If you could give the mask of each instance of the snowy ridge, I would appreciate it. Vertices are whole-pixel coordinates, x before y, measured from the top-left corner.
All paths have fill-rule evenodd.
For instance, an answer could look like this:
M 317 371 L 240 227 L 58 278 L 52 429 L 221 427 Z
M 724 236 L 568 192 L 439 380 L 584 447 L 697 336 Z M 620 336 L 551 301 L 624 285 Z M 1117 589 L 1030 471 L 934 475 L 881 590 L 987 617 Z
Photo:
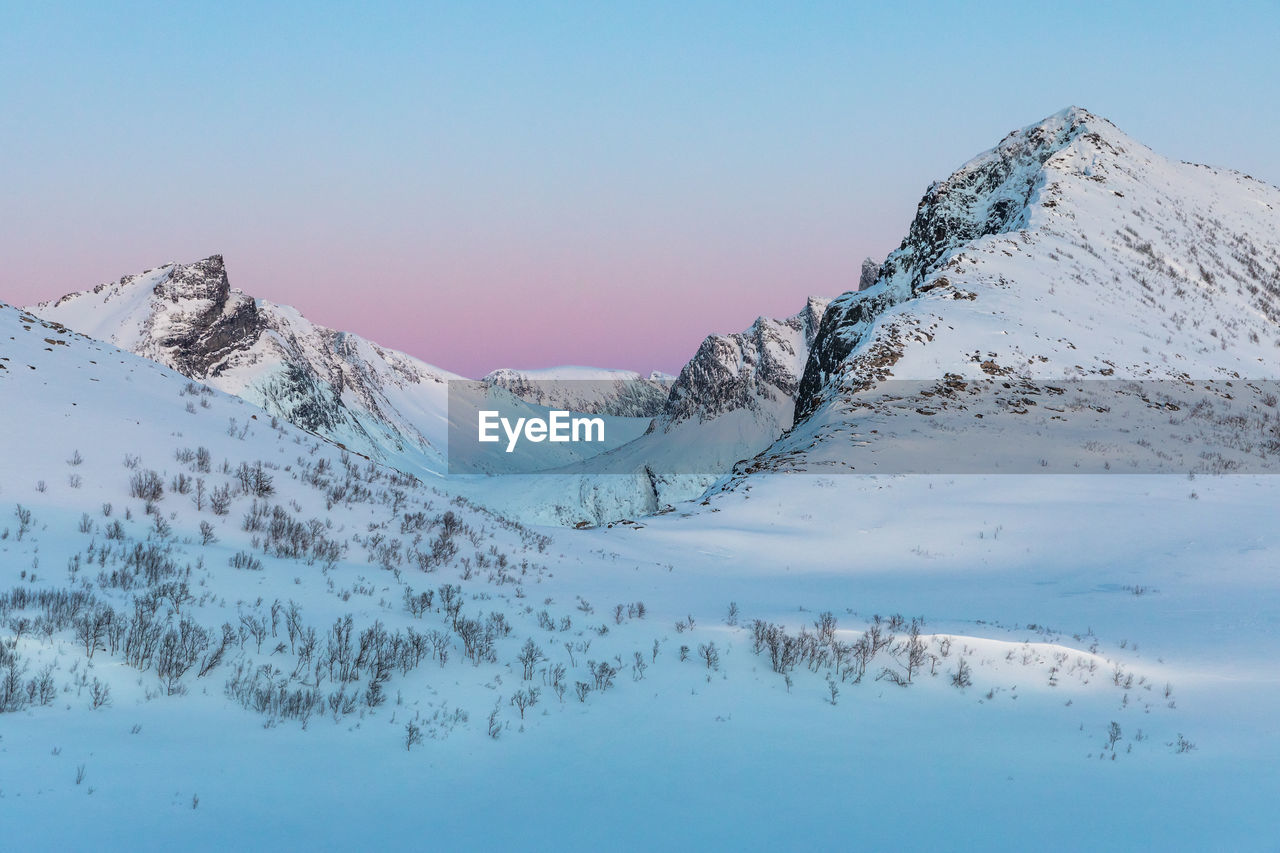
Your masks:
M 793 409 L 799 382 L 828 303 L 826 299 L 810 296 L 801 312 L 781 320 L 760 317 L 744 332 L 728 335 L 709 335 L 677 377 L 662 415 L 655 424 L 655 430 L 667 432 L 686 420 L 708 421 L 734 410 L 748 410 L 774 426 L 788 427 L 791 413 L 780 414 L 780 409 Z
M 364 338 L 313 324 L 292 308 L 252 298 L 230 287 L 222 256 L 215 255 L 192 264 L 170 264 L 33 307 L 33 313 L 171 367 L 189 377 L 241 397 L 294 424 L 412 473 L 440 473 L 444 467 L 448 380 L 459 377 L 400 352 L 380 347 Z
M 448 426 L 448 381 L 462 378 L 355 335 L 314 325 L 293 308 L 251 298 L 230 286 L 222 257 L 216 255 L 192 264 L 170 264 L 34 307 L 35 314 L 136 353 L 248 401 L 300 427 L 414 475 L 445 473 Z M 556 523 L 600 522 L 647 513 L 698 495 L 739 460 L 756 454 L 790 425 L 798 383 L 827 300 L 810 298 L 802 312 L 779 321 L 762 317 L 741 334 L 709 336 L 678 377 L 587 367 L 494 371 L 481 382 L 490 389 L 507 392 L 535 406 L 605 414 L 625 418 L 653 418 L 649 432 L 607 459 L 610 476 L 600 479 L 588 472 L 603 469 L 590 463 L 570 465 L 582 455 L 565 452 L 559 462 L 587 478 L 531 483 L 517 501 L 505 490 L 470 481 L 458 486 L 521 518 Z M 629 426 L 618 435 L 635 435 Z
M 1072 107 L 1013 134 L 928 189 L 903 244 L 885 260 L 872 287 L 840 296 L 829 307 L 805 369 L 796 409 L 796 434 L 783 439 L 772 456 L 803 454 L 851 421 L 849 411 L 872 398 L 885 380 L 1096 379 L 1186 379 L 1275 378 L 1280 363 L 1280 247 L 1280 190 L 1234 172 L 1167 160 L 1085 110 Z M 827 455 L 850 456 L 845 437 Z
M 525 479 L 518 491 L 504 488 L 502 483 L 469 483 L 461 487 L 488 506 L 527 522 L 566 525 L 596 525 L 663 512 L 682 502 L 697 499 L 732 470 L 736 462 L 754 457 L 791 426 L 800 377 L 828 300 L 810 296 L 801 312 L 782 320 L 760 317 L 743 333 L 708 336 L 676 378 L 662 411 L 643 435 L 584 462 L 563 467 L 550 476 Z
M 673 379 L 655 371 L 646 378 L 634 371 L 576 366 L 563 366 L 532 370 L 500 369 L 485 375 L 483 382 L 503 388 L 520 398 L 541 406 L 572 411 L 627 417 L 653 417 L 661 412 L 669 394 Z

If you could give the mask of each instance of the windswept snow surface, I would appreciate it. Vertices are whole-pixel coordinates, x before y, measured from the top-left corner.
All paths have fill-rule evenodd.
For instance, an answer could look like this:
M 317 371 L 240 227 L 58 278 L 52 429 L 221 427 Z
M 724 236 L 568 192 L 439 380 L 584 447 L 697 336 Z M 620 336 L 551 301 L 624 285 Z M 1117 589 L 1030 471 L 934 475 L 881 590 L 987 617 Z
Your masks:
M 0 464 L 6 650 L 22 658 L 24 682 L 51 664 L 55 696 L 0 715 L 0 812 L 13 849 L 305 848 L 766 849 L 805 843 L 843 848 L 976 849 L 1035 847 L 1046 849 L 1265 849 L 1275 838 L 1277 676 L 1276 477 L 760 477 L 691 511 L 591 531 L 535 531 L 512 526 L 323 443 L 231 397 L 194 391 L 174 371 L 0 308 L 0 382 L 8 453 Z M 379 705 L 368 707 L 369 669 L 344 685 L 322 677 L 323 704 L 342 687 L 356 699 L 348 713 L 317 709 L 304 724 L 261 695 L 265 713 L 231 686 L 253 676 L 300 689 L 286 622 L 293 601 L 324 651 L 335 620 L 351 613 L 357 636 L 379 622 L 388 633 L 440 631 L 450 655 L 390 673 Z M 148 593 L 166 627 L 187 617 L 216 633 L 225 621 L 234 635 L 225 660 L 201 678 L 198 663 L 172 686 L 104 641 L 89 660 L 72 624 L 44 631 L 40 607 L 14 607 L 13 590 L 84 590 L 125 618 Z M 774 673 L 768 650 L 753 652 L 752 619 L 812 633 L 822 611 L 837 618 L 834 640 L 854 645 L 877 613 L 924 617 L 921 639 L 934 657 L 906 688 L 876 677 L 882 667 L 901 673 L 900 656 L 881 649 L 859 683 L 837 676 L 834 705 L 823 664 Z M 245 526 L 255 499 L 236 494 L 229 515 L 217 516 L 169 487 L 194 464 L 178 461 L 185 447 L 210 450 L 209 486 L 235 482 L 223 469 L 265 462 L 285 517 L 322 518 L 322 536 L 340 545 L 335 560 L 286 557 Z M 472 662 L 438 603 L 416 618 L 403 605 L 406 585 L 416 592 L 457 584 L 464 619 L 502 612 L 512 633 L 494 639 L 492 655 Z M 392 539 L 405 555 L 429 544 L 401 531 L 406 514 L 448 510 L 478 536 L 429 572 L 387 556 Z M 165 483 L 160 526 L 129 489 L 133 474 L 155 469 Z M 576 696 L 574 682 L 592 683 L 588 660 L 617 667 L 613 687 Z M 527 637 L 547 656 L 526 683 L 517 655 Z M 152 584 L 127 556 L 153 547 L 163 556 Z M 534 685 L 542 694 L 522 720 L 510 697 Z M 563 664 L 569 686 L 561 702 L 542 671 Z M 110 685 L 110 705 L 91 709 L 94 682 Z M 425 741 L 405 750 L 405 723 L 420 724 Z M 951 686 L 962 657 L 971 668 L 972 687 Z M 324 486 L 370 489 L 334 502 Z M 261 570 L 229 564 L 241 552 L 261 561 Z M 200 520 L 211 524 L 218 541 L 200 546 Z M 508 559 L 477 569 L 491 545 Z M 719 662 L 709 669 L 699 650 L 714 642 Z M 270 608 L 278 599 L 286 610 L 273 635 Z M 263 644 L 240 628 L 261 618 Z M 20 541 L 16 505 L 32 514 Z M 1111 721 L 1121 728 L 1114 751 L 1106 746 Z
M 1168 162 L 1087 112 L 1071 109 L 1017 133 L 931 189 L 908 238 L 869 286 L 828 306 L 797 390 L 797 425 L 702 500 L 585 530 L 522 526 L 459 497 L 451 481 L 424 483 L 280 421 L 246 401 L 193 384 L 173 370 L 0 305 L 0 638 L 0 825 L 12 849 L 541 849 L 1270 850 L 1279 838 L 1280 539 L 1278 476 L 822 475 L 824 468 L 858 469 L 869 404 L 880 405 L 888 379 L 994 378 L 1015 384 L 1077 379 L 1241 380 L 1276 377 L 1276 190 L 1235 173 Z M 193 353 L 214 359 L 248 327 L 232 299 Z M 873 413 L 906 433 L 929 417 L 957 429 L 962 409 L 935 418 L 905 406 Z M 538 500 L 526 477 L 493 478 L 516 503 Z M 183 299 L 202 300 L 201 275 L 181 274 Z M 1260 438 L 1242 452 L 1275 454 Z

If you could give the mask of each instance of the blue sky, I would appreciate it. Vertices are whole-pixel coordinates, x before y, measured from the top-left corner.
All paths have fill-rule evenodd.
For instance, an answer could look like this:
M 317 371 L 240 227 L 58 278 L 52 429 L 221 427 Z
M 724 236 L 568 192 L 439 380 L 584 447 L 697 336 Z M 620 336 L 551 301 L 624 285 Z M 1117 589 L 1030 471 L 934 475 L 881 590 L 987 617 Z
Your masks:
M 676 370 L 707 332 L 740 330 L 759 314 L 794 314 L 809 293 L 833 296 L 853 285 L 863 256 L 881 257 L 899 242 L 924 188 L 1010 131 L 1074 103 L 1090 108 L 1165 155 L 1235 168 L 1279 184 L 1277 4 L 924 4 L 907 11 L 884 4 L 820 3 L 314 3 L 310 4 L 101 4 L 4 4 L 0 29 L 1 300 L 26 304 L 159 264 L 223 252 L 235 286 L 463 373 L 567 362 Z

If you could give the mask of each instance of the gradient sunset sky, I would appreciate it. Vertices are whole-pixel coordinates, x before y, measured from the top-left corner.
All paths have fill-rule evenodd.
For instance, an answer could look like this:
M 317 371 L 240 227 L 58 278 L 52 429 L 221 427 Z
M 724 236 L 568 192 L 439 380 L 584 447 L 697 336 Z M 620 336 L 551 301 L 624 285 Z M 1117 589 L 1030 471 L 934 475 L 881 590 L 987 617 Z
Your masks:
M 497 368 L 581 364 L 676 372 L 707 333 L 740 331 L 757 316 L 794 314 L 809 294 L 833 296 L 854 286 L 863 257 L 882 257 L 899 243 L 925 187 L 1014 129 L 1074 103 L 1087 107 L 1168 156 L 1234 168 L 1280 184 L 1278 4 L 968 3 L 921 5 L 830 3 L 110 3 L 0 3 L 0 301 L 25 305 L 175 260 L 225 254 L 233 286 L 467 375 Z

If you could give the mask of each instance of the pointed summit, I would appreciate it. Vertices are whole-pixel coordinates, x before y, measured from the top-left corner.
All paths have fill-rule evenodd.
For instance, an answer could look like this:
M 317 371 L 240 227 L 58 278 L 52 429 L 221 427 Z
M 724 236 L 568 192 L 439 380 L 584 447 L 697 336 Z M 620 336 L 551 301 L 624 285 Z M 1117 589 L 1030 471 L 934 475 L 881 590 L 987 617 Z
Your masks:
M 171 268 L 168 277 L 156 284 L 154 291 L 157 296 L 173 301 L 186 300 L 206 300 L 221 301 L 226 299 L 230 291 L 230 287 L 222 254 L 216 254 L 196 262 L 184 265 L 176 264 L 167 265 Z
M 293 308 L 255 299 L 231 287 L 223 257 L 217 254 L 188 264 L 172 263 L 34 307 L 33 313 L 168 366 L 185 375 L 241 397 L 298 426 L 341 443 L 345 447 L 416 473 L 439 471 L 443 465 L 446 381 L 456 377 L 407 355 L 377 346 L 359 336 L 314 325 Z
M 900 247 L 888 256 L 871 286 L 840 296 L 829 306 L 802 378 L 796 413 L 797 425 L 825 406 L 875 388 L 885 379 L 1006 376 L 1166 378 L 1172 376 L 1267 376 L 1276 372 L 1280 302 L 1280 253 L 1273 236 L 1280 231 L 1280 190 L 1237 173 L 1175 161 L 1161 156 L 1082 107 L 1069 107 L 1008 135 L 926 190 Z

